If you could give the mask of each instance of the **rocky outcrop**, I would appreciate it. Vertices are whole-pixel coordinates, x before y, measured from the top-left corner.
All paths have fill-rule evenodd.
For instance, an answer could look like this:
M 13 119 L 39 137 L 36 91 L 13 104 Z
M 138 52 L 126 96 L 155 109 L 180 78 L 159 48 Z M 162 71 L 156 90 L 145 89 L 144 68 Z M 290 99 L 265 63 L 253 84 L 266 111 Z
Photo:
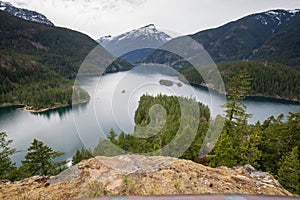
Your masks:
M 168 157 L 133 155 L 124 155 L 114 157 L 97 157 L 83 161 L 76 165 L 71 167 L 62 173 L 54 177 L 33 177 L 13 183 L 5 182 L 0 182 L 0 199 L 58 199 L 81 198 L 89 198 L 101 196 L 120 195 L 156 195 L 179 194 L 209 194 L 222 193 L 255 194 L 278 195 L 292 195 L 282 187 L 270 174 L 263 172 L 257 172 L 252 166 L 248 165 L 233 168 L 233 169 L 225 167 L 211 168 L 189 161 Z

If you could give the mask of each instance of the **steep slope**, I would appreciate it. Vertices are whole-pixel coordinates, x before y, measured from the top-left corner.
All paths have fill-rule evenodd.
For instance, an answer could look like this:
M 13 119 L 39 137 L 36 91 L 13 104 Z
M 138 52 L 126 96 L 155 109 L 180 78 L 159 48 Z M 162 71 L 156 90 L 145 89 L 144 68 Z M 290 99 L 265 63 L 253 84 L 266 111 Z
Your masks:
M 216 63 L 252 59 L 264 61 L 280 62 L 280 63 L 293 66 L 300 66 L 299 55 L 300 43 L 298 42 L 299 34 L 299 20 L 300 10 L 273 10 L 265 12 L 250 15 L 224 25 L 214 29 L 205 30 L 189 36 L 202 45 Z M 149 63 L 159 61 L 160 64 L 169 63 L 176 63 L 176 56 L 172 56 L 168 53 L 157 50 L 156 51 L 143 60 L 141 61 Z M 168 41 L 173 42 L 174 40 Z
M 4 11 L 15 16 L 22 18 L 29 21 L 40 23 L 52 26 L 54 26 L 54 24 L 45 16 L 35 11 L 28 10 L 26 9 L 18 8 L 12 5 L 11 3 L 0 1 L 0 10 Z
M 236 21 L 227 24 L 218 28 L 199 32 L 190 36 L 195 40 L 203 45 L 204 47 L 216 62 L 231 61 L 247 59 L 251 56 L 254 50 L 259 48 L 262 45 L 272 36 L 282 28 L 284 28 L 283 24 L 287 23 L 291 19 L 295 16 L 295 12 L 291 11 L 281 10 L 273 10 L 266 12 L 250 15 Z
M 259 194 L 291 196 L 270 174 L 262 172 L 258 172 L 252 167 L 248 165 L 231 169 L 226 167 L 210 168 L 190 161 L 167 157 L 150 157 L 139 155 L 124 155 L 113 157 L 97 157 L 83 161 L 55 177 L 34 177 L 13 183 L 6 183 L 0 182 L 1 191 L 0 195 L 0 199 L 59 199 L 82 198 L 90 198 L 103 196 L 130 195 L 154 195 L 189 194 L 216 194 L 220 193 L 231 194 Z
M 280 26 L 278 31 L 273 34 L 271 38 L 270 38 L 258 49 L 254 51 L 254 55 L 250 59 L 262 60 L 263 61 L 283 63 L 289 66 L 300 66 L 300 13 L 298 9 L 298 12 L 295 12 L 295 16 L 293 17 L 285 23 Z
M 250 86 L 249 96 L 261 96 L 282 99 L 287 99 L 300 102 L 300 87 L 298 83 L 300 79 L 300 71 L 296 69 L 286 66 L 279 64 L 254 61 L 237 61 L 235 62 L 231 62 L 218 64 L 218 69 L 222 77 L 226 88 L 228 88 L 228 78 L 233 77 L 241 70 L 246 69 L 250 73 L 252 80 Z M 204 86 L 209 84 L 204 82 L 202 77 L 194 68 L 190 67 L 185 67 L 178 70 L 183 77 L 191 83 Z M 203 69 L 202 74 L 204 74 L 208 77 L 210 77 L 210 73 L 214 72 L 208 67 Z M 213 84 L 215 80 L 211 80 L 211 84 Z
M 91 38 L 78 32 L 62 28 L 32 22 L 13 16 L 0 10 L 0 51 L 1 55 L 0 70 L 0 105 L 9 105 L 20 104 L 29 106 L 36 110 L 47 108 L 70 105 L 71 103 L 73 81 L 67 80 L 75 78 L 79 68 L 82 62 L 85 58 L 96 46 L 104 52 L 107 52 Z M 127 63 L 115 61 L 116 65 L 121 69 L 127 65 L 132 66 Z M 83 96 L 86 101 L 88 95 L 85 93 Z
M 0 51 L 4 53 L 27 55 L 33 56 L 35 60 L 42 64 L 47 66 L 51 69 L 66 77 L 74 77 L 81 63 L 85 57 L 93 48 L 98 44 L 89 37 L 78 32 L 69 30 L 64 28 L 59 28 L 31 22 L 15 17 L 1 11 L 0 14 L 0 28 L 1 32 L 0 39 Z
M 115 56 L 122 56 L 123 54 L 127 54 L 130 52 L 140 49 L 149 49 L 144 52 L 140 52 L 138 57 L 145 56 L 144 54 L 150 55 L 146 53 L 151 49 L 155 49 L 172 38 L 171 37 L 165 33 L 158 30 L 156 28 L 152 23 L 148 25 L 135 30 L 130 31 L 115 37 L 109 36 L 104 36 L 96 41 L 100 44 Z M 134 53 L 137 54 L 137 52 Z

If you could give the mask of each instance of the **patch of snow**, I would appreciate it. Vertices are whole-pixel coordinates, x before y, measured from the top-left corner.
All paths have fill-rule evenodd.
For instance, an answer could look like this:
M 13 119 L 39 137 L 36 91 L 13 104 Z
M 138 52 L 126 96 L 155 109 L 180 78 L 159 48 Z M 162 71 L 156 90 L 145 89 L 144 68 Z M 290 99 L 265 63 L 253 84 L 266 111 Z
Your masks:
M 112 54 L 118 56 L 135 49 L 146 48 L 157 48 L 157 47 L 171 39 L 171 36 L 161 31 L 157 30 L 154 24 L 150 24 L 137 29 L 135 29 L 127 32 L 116 36 L 114 37 L 111 36 L 107 37 L 102 37 L 97 40 L 96 41 L 105 48 L 109 50 Z M 126 51 L 122 49 L 125 46 Z M 119 47 L 121 46 L 122 48 Z
M 13 5 L 11 3 L 7 2 L 0 1 L 0 6 L 11 7 Z
M 292 10 L 288 10 L 288 12 L 292 14 L 296 14 L 296 13 L 300 12 L 300 9 L 296 9 Z
M 275 15 L 279 15 L 281 14 L 277 11 L 269 11 L 265 13 L 268 14 Z
M 34 11 L 29 10 L 15 7 L 11 4 L 7 2 L 4 2 L 0 1 L 0 9 L 7 12 L 8 13 L 13 15 L 24 19 L 30 21 L 41 23 L 53 26 L 53 23 L 49 20 L 43 15 Z

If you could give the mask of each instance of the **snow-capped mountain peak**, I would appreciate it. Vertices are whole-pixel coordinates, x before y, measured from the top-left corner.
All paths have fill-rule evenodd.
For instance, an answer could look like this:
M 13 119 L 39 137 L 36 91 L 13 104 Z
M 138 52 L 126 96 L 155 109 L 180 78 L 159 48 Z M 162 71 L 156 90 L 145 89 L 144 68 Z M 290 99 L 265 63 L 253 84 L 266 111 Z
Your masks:
M 169 40 L 172 39 L 169 35 L 157 29 L 154 24 L 150 24 L 130 31 L 114 37 L 110 36 L 105 36 L 98 39 L 97 42 L 109 51 L 114 55 L 119 56 L 134 50 L 145 48 L 157 48 Z
M 143 27 L 139 28 L 135 30 L 130 31 L 121 35 L 117 36 L 118 40 L 121 40 L 127 38 L 134 38 L 143 37 L 145 36 L 149 38 L 153 37 L 158 40 L 165 42 L 171 39 L 171 37 L 165 33 L 158 30 L 157 29 L 154 24 L 150 24 Z
M 259 20 L 262 24 L 267 25 L 271 25 L 275 27 L 275 28 L 280 25 L 289 20 L 297 14 L 300 10 L 299 9 L 291 10 L 283 10 L 277 9 L 279 10 L 270 10 L 262 13 L 256 14 L 255 15 L 257 20 Z
M 4 11 L 8 13 L 17 17 L 19 17 L 29 21 L 45 24 L 52 26 L 54 26 L 54 25 L 48 18 L 43 15 L 35 11 L 33 11 L 21 8 L 18 8 L 12 5 L 11 3 L 7 2 L 0 1 L 0 10 Z

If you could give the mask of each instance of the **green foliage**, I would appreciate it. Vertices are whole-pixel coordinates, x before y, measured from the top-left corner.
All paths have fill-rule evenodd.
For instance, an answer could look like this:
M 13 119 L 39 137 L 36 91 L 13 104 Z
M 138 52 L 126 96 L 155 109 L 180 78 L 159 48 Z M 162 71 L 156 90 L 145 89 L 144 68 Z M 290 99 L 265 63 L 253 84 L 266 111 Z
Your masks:
M 1 32 L 0 41 L 0 50 L 8 53 L 15 54 L 28 55 L 34 60 L 67 78 L 75 76 L 81 63 L 87 55 L 97 44 L 94 40 L 83 34 L 64 28 L 60 28 L 31 22 L 15 17 L 3 12 L 0 12 L 0 28 Z
M 234 78 L 237 73 L 242 70 L 247 70 L 251 76 L 252 80 L 249 86 L 250 88 L 246 94 L 248 96 L 262 96 L 267 97 L 289 99 L 299 101 L 300 99 L 300 87 L 298 83 L 300 79 L 300 71 L 296 69 L 279 64 L 273 63 L 260 62 L 252 61 L 236 61 L 238 62 L 224 63 L 218 64 L 218 68 L 225 84 L 225 88 L 229 88 L 230 77 Z M 191 83 L 200 85 L 204 83 L 203 79 L 197 71 L 192 67 L 184 67 L 186 68 L 179 69 L 180 73 Z M 210 83 L 215 83 L 219 80 L 210 79 L 210 74 L 214 73 L 211 68 L 212 67 L 207 66 L 200 72 L 208 78 Z M 220 88 L 212 88 L 217 90 Z
M 260 129 L 260 124 L 258 123 L 255 125 L 250 125 L 245 127 L 247 131 L 247 135 L 242 139 L 240 146 L 240 156 L 241 160 L 240 164 L 242 165 L 249 164 L 256 168 L 260 168 L 260 166 L 259 162 L 261 158 L 263 153 L 261 149 L 259 149 L 259 145 L 261 144 L 262 138 L 262 133 Z
M 0 180 L 9 180 L 13 181 L 25 178 L 36 175 L 42 176 L 45 175 L 55 175 L 62 171 L 66 169 L 67 161 L 54 162 L 56 161 L 54 160 L 64 154 L 63 152 L 58 152 L 53 150 L 42 142 L 35 139 L 31 144 L 25 157 L 25 160 L 22 161 L 22 165 L 17 169 L 16 165 L 11 160 L 10 156 L 17 152 L 17 150 L 9 146 L 14 141 L 10 140 L 6 140 L 7 134 L 1 131 L 0 136 Z M 86 152 L 82 150 L 81 152 Z
M 256 156 L 253 160 L 253 156 L 258 152 L 256 148 L 257 143 L 253 143 L 249 147 L 250 138 L 257 138 L 251 134 L 247 130 L 247 119 L 252 115 L 246 114 L 246 107 L 243 103 L 242 100 L 249 89 L 250 81 L 251 80 L 249 74 L 247 70 L 244 70 L 229 79 L 228 87 L 229 94 L 229 98 L 231 98 L 231 101 L 225 104 L 225 125 L 221 136 L 213 151 L 213 155 L 208 157 L 211 166 L 215 167 L 216 166 L 225 165 L 231 167 L 241 164 L 244 159 L 250 162 L 249 164 L 253 164 L 256 160 Z M 252 139 L 252 142 L 257 141 Z
M 281 184 L 288 190 L 293 193 L 300 195 L 300 168 L 299 151 L 298 146 L 295 146 L 292 150 L 288 155 L 284 156 L 280 165 L 280 167 L 278 171 L 278 179 Z
M 231 88 L 228 90 L 232 92 L 228 96 L 232 97 L 232 101 L 226 104 L 225 125 L 223 129 L 223 132 L 213 150 L 207 157 L 209 166 L 215 167 L 224 165 L 230 167 L 241 165 L 250 164 L 260 171 L 267 171 L 279 178 L 279 180 L 285 188 L 294 193 L 299 194 L 299 174 L 300 168 L 299 157 L 300 137 L 300 112 L 296 113 L 290 113 L 286 122 L 283 121 L 284 116 L 280 114 L 277 118 L 271 117 L 262 123 L 258 122 L 254 125 L 248 125 L 247 120 L 250 115 L 246 113 L 246 108 L 242 102 L 243 93 L 246 94 L 246 90 L 248 83 L 245 72 L 241 72 L 241 76 L 236 74 L 235 79 L 230 79 L 230 81 L 236 83 L 230 83 Z
M 112 142 L 113 144 L 117 144 L 115 143 L 117 142 L 115 138 L 116 138 L 117 135 L 113 129 L 112 128 L 109 132 L 108 136 L 107 137 L 111 143 Z
M 24 178 L 36 175 L 42 176 L 47 175 L 55 175 L 67 168 L 65 166 L 67 162 L 68 161 L 64 161 L 56 162 L 54 160 L 64 154 L 63 152 L 58 152 L 49 147 L 42 142 L 35 139 L 34 140 L 31 144 L 32 145 L 28 148 L 28 152 L 25 156 L 25 160 L 22 161 L 22 165 L 20 168 L 20 173 L 21 171 Z
M 71 105 L 72 101 L 72 88 L 73 80 L 76 76 L 79 68 L 86 56 L 99 44 L 91 38 L 81 33 L 67 29 L 35 23 L 10 15 L 2 11 L 0 11 L 0 85 L 0 106 L 13 105 L 24 105 L 34 110 L 38 110 L 46 108 L 52 108 Z M 85 90 L 73 88 L 78 92 L 74 103 L 86 102 L 90 98 Z M 129 63 L 120 59 L 118 59 L 112 63 L 112 67 L 116 66 L 118 71 L 133 68 Z
M 159 155 L 163 154 L 173 156 L 178 152 L 182 151 L 184 147 L 181 143 L 189 139 L 192 143 L 185 153 L 180 157 L 197 161 L 201 145 L 208 128 L 208 124 L 210 119 L 210 112 L 207 106 L 197 102 L 193 99 L 173 96 L 159 95 L 155 97 L 147 95 L 143 95 L 140 99 L 138 108 L 135 113 L 135 119 L 136 125 L 134 133 L 130 134 L 120 133 L 117 139 L 116 134 L 112 129 L 108 135 L 108 140 L 104 139 L 100 139 L 98 144 L 94 150 L 94 155 L 102 155 L 111 156 L 125 153 L 125 151 L 135 153 L 142 153 Z M 198 106 L 200 112 L 200 116 L 195 116 L 194 106 Z M 193 136 L 192 131 L 194 131 L 191 126 L 196 126 L 197 130 L 196 131 L 195 138 L 188 138 Z M 182 116 L 187 123 L 182 128 L 180 125 Z M 169 145 L 172 140 L 173 147 Z M 198 119 L 198 129 L 196 125 Z M 160 152 L 163 148 L 165 152 Z M 169 152 L 172 150 L 177 152 Z
M 12 162 L 10 158 L 10 156 L 14 154 L 16 151 L 16 149 L 10 147 L 10 144 L 14 141 L 10 140 L 6 140 L 7 134 L 4 132 L 0 132 L 0 180 L 6 179 L 10 180 L 14 180 L 16 177 L 16 173 L 15 175 L 16 169 L 15 163 Z
M 72 165 L 74 165 L 78 163 L 83 160 L 88 159 L 93 157 L 93 155 L 91 151 L 91 150 L 86 149 L 82 148 L 81 150 L 77 150 L 75 154 L 72 159 Z
M 86 101 L 89 99 L 88 93 L 83 90 L 72 86 L 73 82 L 66 79 L 36 62 L 27 60 L 16 56 L 0 55 L 0 57 L 8 68 L 4 68 L 0 67 L 0 84 L 2 80 L 2 84 L 0 87 L 0 105 L 9 105 L 13 104 L 22 105 L 26 105 L 33 110 L 37 110 L 45 108 L 51 108 L 63 106 L 67 106 L 72 104 L 72 99 L 73 87 L 74 89 L 74 94 L 78 95 L 73 97 L 79 102 Z
M 137 187 L 136 185 L 136 180 L 135 182 L 134 178 L 128 176 L 124 176 L 122 179 L 122 183 L 124 187 L 124 192 L 126 196 L 127 194 L 127 196 L 136 194 L 136 190 L 137 192 L 136 188 Z
M 120 155 L 124 154 L 124 151 L 110 141 L 106 139 L 100 138 L 98 143 L 94 150 L 93 154 L 99 156 L 108 156 L 108 157 Z

